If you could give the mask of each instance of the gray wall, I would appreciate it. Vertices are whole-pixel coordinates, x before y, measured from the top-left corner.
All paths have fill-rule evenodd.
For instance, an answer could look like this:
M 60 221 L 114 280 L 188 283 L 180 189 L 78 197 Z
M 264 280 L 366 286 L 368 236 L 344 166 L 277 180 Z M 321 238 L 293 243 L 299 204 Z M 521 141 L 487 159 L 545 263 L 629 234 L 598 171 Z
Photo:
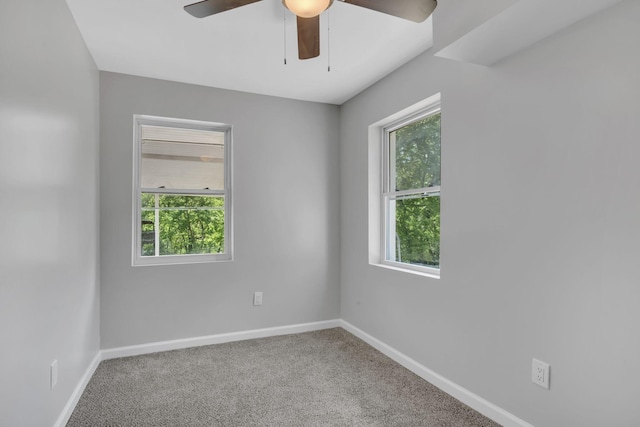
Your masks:
M 639 290 L 635 265 L 640 255 L 639 155 L 640 113 L 639 2 L 629 0 L 489 69 L 434 58 L 429 51 L 344 105 L 337 107 L 107 73 L 101 73 L 98 101 L 98 74 L 63 0 L 7 1 L 0 2 L 0 232 L 6 243 L 0 247 L 0 425 L 41 426 L 53 424 L 100 346 L 100 322 L 103 348 L 336 318 L 341 317 L 471 391 L 538 426 L 639 426 L 637 398 L 640 394 Z M 132 115 L 136 113 L 225 122 L 234 125 L 235 261 L 179 266 L 130 267 Z M 443 97 L 443 168 L 442 279 L 436 280 L 368 265 L 367 238 L 367 125 L 437 92 Z M 551 390 L 546 391 L 529 382 L 532 356 L 552 365 Z M 49 391 L 49 363 L 59 361 L 59 386 Z M 98 247 L 98 165 L 100 170 L 101 262 Z M 264 291 L 264 306 L 251 307 L 251 294 Z
M 0 255 L 0 426 L 52 426 L 99 348 L 98 171 L 99 76 L 64 0 L 3 0 L 0 4 L 0 234 L 2 238 Z M 49 365 L 55 358 L 59 362 L 58 386 L 52 391 L 49 386 Z
M 640 341 L 638 337 L 640 290 L 637 265 L 640 258 L 640 145 L 637 138 L 640 133 L 640 57 L 637 52 L 640 35 L 640 1 L 625 1 L 489 69 L 432 57 L 429 51 L 345 104 L 341 113 L 341 290 L 342 318 L 487 400 L 538 426 L 640 426 L 637 400 L 640 395 Z M 442 92 L 442 279 L 436 280 L 368 265 L 367 206 L 367 126 L 436 92 Z M 547 391 L 529 382 L 532 356 L 551 364 L 551 389 Z
M 101 220 L 102 288 L 101 345 L 105 348 L 339 318 L 339 107 L 103 72 L 100 76 L 101 114 Z M 132 155 L 132 121 L 134 113 L 228 123 L 234 126 L 234 260 L 230 262 L 165 266 L 131 267 Z M 259 307 L 252 307 L 253 291 L 264 291 L 264 304 Z
M 454 1 L 440 1 L 434 14 L 433 23 L 434 43 L 433 50 L 436 51 L 446 47 L 477 27 L 499 14 L 509 7 L 515 4 L 519 0 L 456 0 Z

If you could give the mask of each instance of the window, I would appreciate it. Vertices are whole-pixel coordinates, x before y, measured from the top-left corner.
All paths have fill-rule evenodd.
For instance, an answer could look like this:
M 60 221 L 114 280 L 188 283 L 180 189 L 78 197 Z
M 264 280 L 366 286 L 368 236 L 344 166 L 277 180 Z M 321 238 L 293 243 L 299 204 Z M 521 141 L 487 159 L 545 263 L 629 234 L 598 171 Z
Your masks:
M 170 264 L 231 260 L 231 126 L 222 124 L 135 115 L 134 120 L 134 172 L 133 265 Z
M 440 270 L 440 179 L 441 175 L 440 124 L 440 106 L 439 98 L 437 103 L 432 103 L 427 107 L 411 113 L 384 125 L 382 129 L 383 138 L 382 163 L 382 191 L 381 195 L 382 209 L 380 216 L 382 220 L 381 252 L 382 264 L 438 275 Z

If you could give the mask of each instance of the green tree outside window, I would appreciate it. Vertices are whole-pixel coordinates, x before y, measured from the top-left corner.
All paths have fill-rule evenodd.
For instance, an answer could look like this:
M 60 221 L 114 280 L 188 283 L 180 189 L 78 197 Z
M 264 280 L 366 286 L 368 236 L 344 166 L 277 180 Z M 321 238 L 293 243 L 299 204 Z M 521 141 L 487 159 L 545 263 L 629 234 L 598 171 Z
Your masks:
M 440 112 L 421 119 L 393 131 L 390 139 L 395 142 L 395 157 L 390 159 L 390 170 L 395 170 L 395 174 L 390 181 L 396 187 L 388 189 L 390 193 L 417 189 L 421 189 L 440 186 L 441 165 L 440 140 Z M 395 245 L 394 249 L 395 257 L 393 261 L 439 268 L 440 260 L 440 193 L 416 193 L 397 197 L 391 201 L 395 211 L 395 242 L 387 242 Z

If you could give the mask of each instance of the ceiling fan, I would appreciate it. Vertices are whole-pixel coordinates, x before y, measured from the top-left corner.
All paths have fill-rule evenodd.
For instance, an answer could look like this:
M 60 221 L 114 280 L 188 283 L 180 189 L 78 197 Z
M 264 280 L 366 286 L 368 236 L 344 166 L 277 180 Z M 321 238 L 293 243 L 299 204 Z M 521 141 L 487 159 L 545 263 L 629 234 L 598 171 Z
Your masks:
M 320 20 L 319 15 L 333 4 L 334 0 L 281 0 L 284 6 L 297 16 L 298 51 L 299 59 L 309 59 L 319 56 L 320 52 L 319 42 L 320 38 Z M 436 7 L 438 0 L 337 0 L 415 22 L 422 22 L 428 18 Z M 201 18 L 257 2 L 262 0 L 204 0 L 184 7 L 185 11 L 195 17 Z

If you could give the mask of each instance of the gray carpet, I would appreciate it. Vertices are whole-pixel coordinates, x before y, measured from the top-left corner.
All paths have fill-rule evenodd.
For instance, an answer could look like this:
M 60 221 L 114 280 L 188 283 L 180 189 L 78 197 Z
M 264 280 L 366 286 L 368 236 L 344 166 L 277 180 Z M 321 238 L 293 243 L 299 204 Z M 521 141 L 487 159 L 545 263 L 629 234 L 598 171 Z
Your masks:
M 69 421 L 67 427 L 86 426 L 330 426 L 425 426 L 474 427 L 498 425 L 428 383 L 341 328 L 222 344 L 103 361 L 96 370 Z

